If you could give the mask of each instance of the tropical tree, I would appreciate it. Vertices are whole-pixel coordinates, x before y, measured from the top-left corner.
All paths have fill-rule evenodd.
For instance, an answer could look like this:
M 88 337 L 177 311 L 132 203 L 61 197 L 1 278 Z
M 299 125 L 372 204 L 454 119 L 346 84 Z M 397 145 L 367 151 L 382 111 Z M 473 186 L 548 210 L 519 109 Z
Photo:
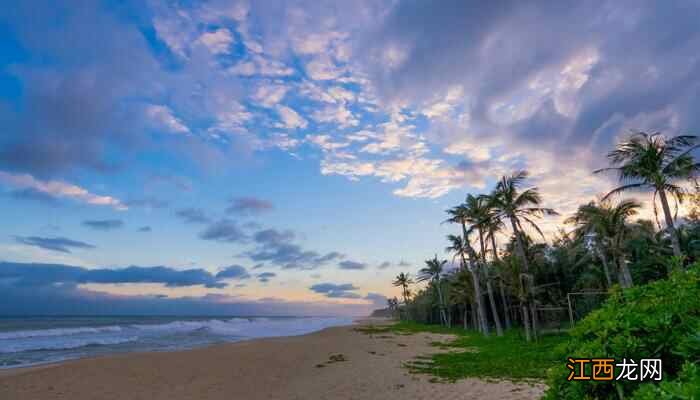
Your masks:
M 463 326 L 465 330 L 468 329 L 468 315 L 470 308 L 475 318 L 476 309 L 474 306 L 474 289 L 472 276 L 466 269 L 462 268 L 452 277 L 450 295 L 454 304 L 461 304 L 463 307 L 462 312 Z M 474 323 L 476 329 L 479 323 Z M 478 321 L 474 319 L 474 322 Z
M 446 305 L 441 286 L 441 279 L 444 272 L 444 266 L 448 260 L 438 260 L 437 255 L 433 259 L 425 260 L 426 266 L 418 271 L 417 281 L 420 282 L 429 281 L 430 283 L 436 290 L 438 295 L 438 304 L 442 323 L 446 326 L 450 325 L 446 312 Z
M 528 175 L 527 171 L 519 171 L 510 176 L 504 176 L 499 182 L 494 192 L 491 196 L 493 200 L 492 207 L 495 215 L 501 218 L 509 220 L 515 238 L 517 251 L 524 270 L 524 278 L 529 282 L 523 286 L 524 292 L 521 300 L 524 326 L 527 340 L 531 340 L 528 304 L 528 287 L 533 285 L 532 278 L 530 274 L 529 262 L 526 253 L 522 235 L 524 230 L 523 223 L 532 228 L 544 238 L 544 235 L 533 219 L 548 215 L 557 215 L 553 209 L 540 207 L 541 197 L 537 188 L 520 189 Z
M 631 287 L 633 283 L 624 251 L 624 246 L 631 229 L 629 218 L 637 215 L 641 205 L 633 200 L 625 200 L 614 205 L 607 201 L 603 201 L 599 204 L 592 202 L 579 207 L 578 211 L 567 221 L 574 223 L 581 232 L 594 233 L 597 239 L 602 242 L 606 249 L 600 249 L 601 261 L 607 266 L 604 255 L 606 250 L 612 255 L 614 264 L 618 272 L 618 279 L 622 287 L 627 288 Z
M 700 169 L 700 164 L 695 163 L 691 152 L 699 147 L 697 136 L 684 135 L 668 138 L 658 133 L 635 132 L 627 140 L 619 143 L 616 148 L 608 154 L 608 158 L 613 166 L 593 171 L 597 173 L 608 171 L 616 171 L 622 185 L 614 189 L 605 195 L 604 199 L 622 192 L 632 190 L 649 189 L 653 190 L 653 199 L 654 209 L 656 215 L 656 196 L 658 195 L 664 215 L 667 231 L 670 236 L 674 256 L 681 257 L 682 253 L 678 236 L 669 204 L 669 195 L 678 203 L 682 202 L 685 194 L 685 189 L 680 185 L 683 181 L 693 178 Z
M 396 287 L 402 287 L 402 293 L 404 302 L 404 306 L 407 308 L 409 304 L 410 296 L 409 285 L 414 283 L 410 275 L 410 274 L 402 272 L 398 274 L 392 284 Z
M 503 332 L 491 282 L 490 269 L 486 259 L 487 247 L 486 240 L 489 230 L 488 221 L 494 217 L 492 199 L 487 196 L 476 196 L 469 194 L 466 198 L 465 202 L 463 206 L 466 212 L 467 221 L 477 230 L 480 249 L 480 260 L 487 289 L 487 293 L 498 337 L 502 336 Z
M 475 302 L 476 300 L 478 318 L 480 329 L 485 335 L 489 334 L 488 322 L 486 318 L 486 313 L 481 293 L 481 289 L 479 281 L 479 275 L 478 264 L 476 254 L 469 242 L 469 230 L 464 229 L 463 231 L 466 236 L 466 241 L 461 236 L 453 235 L 448 235 L 447 238 L 451 245 L 446 248 L 446 252 L 453 253 L 455 258 L 460 256 L 461 262 L 462 270 L 468 270 L 472 276 L 472 282 Z M 466 261 L 468 257 L 469 262 Z

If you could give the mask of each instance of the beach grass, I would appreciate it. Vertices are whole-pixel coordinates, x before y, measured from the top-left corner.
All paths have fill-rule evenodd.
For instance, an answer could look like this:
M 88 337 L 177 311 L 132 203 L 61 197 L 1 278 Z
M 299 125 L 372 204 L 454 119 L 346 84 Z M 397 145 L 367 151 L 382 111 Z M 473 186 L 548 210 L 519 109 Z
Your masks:
M 464 330 L 460 328 L 448 328 L 436 325 L 428 325 L 409 322 L 402 322 L 389 326 L 364 326 L 364 332 L 373 334 L 392 333 L 402 335 L 424 333 L 446 334 L 455 335 L 454 339 L 445 342 L 435 341 L 430 344 L 447 351 L 416 359 L 404 365 L 412 372 L 429 374 L 438 380 L 453 381 L 458 379 L 472 377 L 498 380 L 503 379 L 514 381 L 543 380 L 546 376 L 547 369 L 564 362 L 556 348 L 567 340 L 567 335 L 549 335 L 541 337 L 536 342 L 526 342 L 521 333 L 515 330 L 508 331 L 501 337 L 494 336 L 486 337 L 477 332 Z

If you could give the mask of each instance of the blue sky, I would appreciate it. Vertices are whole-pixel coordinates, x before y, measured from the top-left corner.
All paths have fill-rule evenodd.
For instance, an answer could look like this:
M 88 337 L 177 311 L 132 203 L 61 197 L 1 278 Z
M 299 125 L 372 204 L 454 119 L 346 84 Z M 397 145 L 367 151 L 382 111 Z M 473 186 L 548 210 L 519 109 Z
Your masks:
M 659 130 L 672 134 L 697 132 L 700 85 L 700 37 L 697 2 L 609 1 L 594 5 L 564 2 L 549 7 L 521 2 L 490 3 L 457 1 L 251 2 L 241 1 L 55 2 L 27 1 L 0 11 L 0 173 L 0 285 L 6 286 L 3 313 L 67 312 L 81 299 L 87 311 L 145 312 L 175 305 L 199 313 L 366 313 L 397 293 L 389 281 L 400 271 L 415 272 L 426 258 L 442 251 L 449 226 L 441 225 L 445 209 L 459 202 L 466 194 L 488 191 L 499 176 L 521 168 L 529 169 L 547 204 L 564 215 L 612 185 L 607 177 L 591 175 L 612 145 L 632 129 Z M 106 280 L 89 271 L 117 270 Z M 552 232 L 560 219 L 542 222 Z

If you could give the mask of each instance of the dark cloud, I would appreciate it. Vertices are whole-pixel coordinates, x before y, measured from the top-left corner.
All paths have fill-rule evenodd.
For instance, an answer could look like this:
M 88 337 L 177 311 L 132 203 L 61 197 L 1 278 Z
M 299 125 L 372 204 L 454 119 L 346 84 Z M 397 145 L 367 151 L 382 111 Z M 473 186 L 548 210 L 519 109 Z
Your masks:
M 250 278 L 250 275 L 245 267 L 238 265 L 232 265 L 225 268 L 216 274 L 216 279 L 237 279 L 241 280 Z
M 152 230 L 153 229 L 149 226 L 143 226 L 137 229 L 138 232 L 151 232 Z
M 105 284 L 130 283 L 160 283 L 170 287 L 179 287 L 201 285 L 210 288 L 221 288 L 226 286 L 226 282 L 221 282 L 221 278 L 213 275 L 204 269 L 196 269 L 178 270 L 165 266 L 146 267 L 132 266 L 121 269 L 108 269 L 104 268 L 88 269 L 80 267 L 56 264 L 30 264 L 22 263 L 0 262 L 0 280 L 7 280 L 17 286 L 43 286 L 61 284 L 84 284 L 88 283 Z
M 124 224 L 123 220 L 113 219 L 109 219 L 107 220 L 86 220 L 82 222 L 82 225 L 90 228 L 96 230 L 106 231 L 121 228 Z
M 254 215 L 270 211 L 274 208 L 271 202 L 253 197 L 239 197 L 231 199 L 230 203 L 225 212 L 229 214 L 250 215 Z
M 247 236 L 238 225 L 234 221 L 227 219 L 223 219 L 209 225 L 204 231 L 200 233 L 199 237 L 204 240 L 213 240 L 223 242 L 243 242 L 247 240 Z
M 342 261 L 338 264 L 340 268 L 340 269 L 349 270 L 363 270 L 367 268 L 367 264 L 355 261 L 347 260 L 343 261 Z
M 294 242 L 296 235 L 293 231 L 287 230 L 282 231 L 274 229 L 265 229 L 254 234 L 253 239 L 256 245 L 256 248 L 243 254 L 256 262 L 267 262 L 285 269 L 313 269 L 338 259 L 345 257 L 339 252 L 331 252 L 323 254 L 310 250 L 306 250 Z
M 205 224 L 211 222 L 210 218 L 206 214 L 203 209 L 195 208 L 185 208 L 176 211 L 175 215 L 180 218 L 185 222 L 191 224 Z
M 142 137 L 138 119 L 133 118 L 135 102 L 124 100 L 145 97 L 155 85 L 158 65 L 151 55 L 147 42 L 135 24 L 127 25 L 125 20 L 99 3 L 85 2 L 78 7 L 58 6 L 47 7 L 28 0 L 12 8 L 11 18 L 4 18 L 9 11 L 0 11 L 0 19 L 6 22 L 11 35 L 34 60 L 52 60 L 48 62 L 15 65 L 7 71 L 21 82 L 22 92 L 19 110 L 0 116 L 3 121 L 3 130 L 8 133 L 0 138 L 0 166 L 7 170 L 22 171 L 42 176 L 52 175 L 77 167 L 101 171 L 113 170 L 114 166 L 108 160 L 106 148 L 113 144 L 112 150 L 131 150 Z
M 26 237 L 20 236 L 14 236 L 15 240 L 20 243 L 45 249 L 55 251 L 66 253 L 71 253 L 71 249 L 92 249 L 96 246 L 87 243 L 62 237 L 44 237 L 30 236 Z
M 272 272 L 264 272 L 257 275 L 256 276 L 259 282 L 265 283 L 269 282 L 269 280 L 277 276 L 276 275 L 276 274 Z
M 518 150 L 523 145 L 538 147 L 568 161 L 580 151 L 592 151 L 593 159 L 578 162 L 599 163 L 618 135 L 629 129 L 660 130 L 673 134 L 700 131 L 700 118 L 696 111 L 700 105 L 700 60 L 695 55 L 700 45 L 700 30 L 697 26 L 700 3 L 689 1 L 672 2 L 620 1 L 601 4 L 567 1 L 546 5 L 518 1 L 480 2 L 450 0 L 437 3 L 419 2 L 398 2 L 376 29 L 368 32 L 360 47 L 361 53 L 367 55 L 365 66 L 380 95 L 388 100 L 396 99 L 419 106 L 435 101 L 435 93 L 446 93 L 448 89 L 461 85 L 468 102 L 456 111 L 468 116 L 470 139 L 473 143 L 493 138 L 495 131 L 503 142 L 512 144 Z M 466 137 L 463 126 L 452 131 L 434 139 L 444 144 Z M 394 64 L 384 61 L 389 49 L 401 55 Z M 431 131 L 435 131 L 440 123 L 431 123 Z
M 313 292 L 324 294 L 327 298 L 343 298 L 354 299 L 363 298 L 359 294 L 352 292 L 360 289 L 349 283 L 345 284 L 322 283 L 317 284 L 313 284 L 310 288 Z

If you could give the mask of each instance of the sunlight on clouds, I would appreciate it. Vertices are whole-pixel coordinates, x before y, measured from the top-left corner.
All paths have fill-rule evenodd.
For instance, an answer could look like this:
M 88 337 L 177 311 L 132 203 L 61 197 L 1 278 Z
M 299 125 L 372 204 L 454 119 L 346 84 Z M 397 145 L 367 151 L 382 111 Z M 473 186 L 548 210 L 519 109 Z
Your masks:
M 118 199 L 110 196 L 102 196 L 94 194 L 79 186 L 60 181 L 41 181 L 28 174 L 13 174 L 0 171 L 0 182 L 13 187 L 24 189 L 32 189 L 50 196 L 58 198 L 67 198 L 91 205 L 108 206 L 121 211 L 129 208 Z

